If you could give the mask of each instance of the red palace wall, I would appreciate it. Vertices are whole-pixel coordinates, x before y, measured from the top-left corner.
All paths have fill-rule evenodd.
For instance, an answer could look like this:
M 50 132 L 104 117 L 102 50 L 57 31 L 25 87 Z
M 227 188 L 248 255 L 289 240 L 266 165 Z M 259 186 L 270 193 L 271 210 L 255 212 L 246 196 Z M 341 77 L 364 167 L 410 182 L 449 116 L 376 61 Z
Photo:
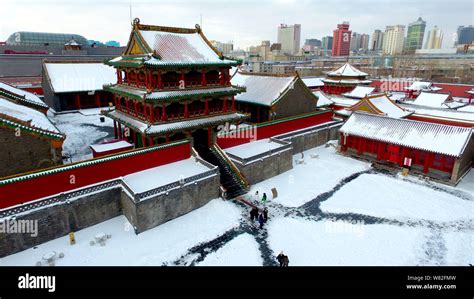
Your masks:
M 72 190 L 104 181 L 116 178 L 162 165 L 185 159 L 190 157 L 190 144 L 187 142 L 163 148 L 157 145 L 153 151 L 153 147 L 127 152 L 128 153 L 136 153 L 128 156 L 123 153 L 102 158 L 94 159 L 65 166 L 57 167 L 51 169 L 35 172 L 39 176 L 27 178 L 12 183 L 2 184 L 6 179 L 0 181 L 0 209 L 24 203 L 63 192 Z M 58 170 L 71 167 L 72 165 L 77 167 L 63 171 L 49 174 L 41 175 L 41 173 Z M 114 159 L 108 159 L 111 157 L 117 157 Z M 87 164 L 91 162 L 95 162 L 95 164 Z M 21 179 L 22 176 L 15 176 Z M 73 179 L 75 183 L 71 183 Z
M 217 138 L 217 144 L 223 149 L 235 146 L 253 141 L 272 137 L 278 135 L 297 130 L 313 126 L 327 122 L 332 121 L 333 111 L 325 111 L 314 114 L 314 113 L 301 117 L 270 121 L 257 125 L 256 132 L 254 128 L 250 129 L 251 134 L 248 134 L 249 130 L 247 129 L 243 129 L 239 130 L 239 134 L 236 136 L 229 136 Z
M 429 167 L 430 168 L 449 173 L 452 173 L 453 167 L 455 162 L 455 158 L 447 155 L 436 154 L 422 150 L 418 150 L 397 145 L 355 136 L 349 136 L 345 137 L 341 134 L 342 145 L 340 150 L 345 151 L 349 148 L 356 150 L 359 156 L 363 155 L 365 153 L 370 153 L 377 156 L 377 160 L 388 161 L 403 166 L 403 162 L 405 157 L 412 159 L 412 165 L 418 165 L 422 167 L 426 173 Z

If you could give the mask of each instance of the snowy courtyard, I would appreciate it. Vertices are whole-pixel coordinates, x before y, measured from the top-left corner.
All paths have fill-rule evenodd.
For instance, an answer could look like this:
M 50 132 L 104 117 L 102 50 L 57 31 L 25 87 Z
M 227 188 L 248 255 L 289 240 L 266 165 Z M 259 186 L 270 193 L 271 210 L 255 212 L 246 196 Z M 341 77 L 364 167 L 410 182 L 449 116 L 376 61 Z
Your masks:
M 105 108 L 92 108 L 90 109 L 84 109 L 77 112 L 62 113 L 55 115 L 49 111 L 48 115 L 49 119 L 56 125 L 59 130 L 67 136 L 63 146 L 63 155 L 71 158 L 65 160 L 64 163 L 69 163 L 86 160 L 92 158 L 92 153 L 89 146 L 93 144 L 98 143 L 105 139 L 114 139 L 113 122 L 111 118 L 104 117 L 105 122 L 101 122 L 100 117 L 100 110 Z
M 34 265 L 50 252 L 63 253 L 65 257 L 55 260 L 55 266 L 72 265 L 86 266 L 97 265 L 131 265 L 266 266 L 277 265 L 276 257 L 282 250 L 289 258 L 290 266 L 334 265 L 339 266 L 366 265 L 388 266 L 433 265 L 455 265 L 466 266 L 474 263 L 474 170 L 470 172 L 456 188 L 376 171 L 367 163 L 337 154 L 333 146 L 322 146 L 293 157 L 293 169 L 280 175 L 255 185 L 244 198 L 263 208 L 263 203 L 256 201 L 255 192 L 259 191 L 260 196 L 265 192 L 269 198 L 265 205 L 269 211 L 269 218 L 262 230 L 249 220 L 250 207 L 238 201 L 227 201 L 216 199 L 199 209 L 136 236 L 125 216 L 121 216 L 76 232 L 76 245 L 69 245 L 69 237 L 65 236 L 13 255 L 0 259 L 0 265 L 7 266 L 16 265 L 27 266 Z M 102 244 L 93 241 L 97 235 L 112 235 Z M 274 186 L 278 192 L 278 197 L 273 199 L 271 190 Z

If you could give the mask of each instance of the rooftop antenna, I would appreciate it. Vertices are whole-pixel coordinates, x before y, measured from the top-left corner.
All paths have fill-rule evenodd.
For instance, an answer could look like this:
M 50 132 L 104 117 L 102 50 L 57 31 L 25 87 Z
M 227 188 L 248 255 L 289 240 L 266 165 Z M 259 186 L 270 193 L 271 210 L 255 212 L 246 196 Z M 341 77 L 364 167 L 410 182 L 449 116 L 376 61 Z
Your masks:
M 132 19 L 132 5 L 130 2 L 129 10 L 130 20 L 130 24 L 133 24 Z
M 200 25 L 202 31 L 202 12 L 200 15 Z

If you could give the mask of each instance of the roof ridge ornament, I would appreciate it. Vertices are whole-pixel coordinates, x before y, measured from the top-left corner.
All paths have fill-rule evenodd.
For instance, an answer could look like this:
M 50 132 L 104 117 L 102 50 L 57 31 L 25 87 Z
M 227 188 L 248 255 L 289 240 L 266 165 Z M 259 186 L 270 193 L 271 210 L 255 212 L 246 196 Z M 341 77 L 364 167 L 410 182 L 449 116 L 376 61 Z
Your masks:
M 140 25 L 140 20 L 137 16 L 136 19 L 135 17 L 132 24 L 134 27 L 138 27 L 139 23 Z

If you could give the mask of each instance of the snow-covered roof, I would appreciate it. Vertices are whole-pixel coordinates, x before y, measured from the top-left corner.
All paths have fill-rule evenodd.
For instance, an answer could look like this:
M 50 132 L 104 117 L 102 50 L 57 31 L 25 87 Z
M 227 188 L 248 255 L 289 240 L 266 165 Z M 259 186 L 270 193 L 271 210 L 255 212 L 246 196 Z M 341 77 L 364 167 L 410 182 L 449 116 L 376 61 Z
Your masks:
M 232 85 L 245 86 L 246 88 L 246 92 L 240 94 L 235 97 L 235 100 L 245 102 L 254 103 L 267 106 L 272 106 L 288 88 L 294 81 L 296 77 L 280 77 L 272 76 L 250 75 L 240 73 L 236 73 L 231 80 Z
M 328 73 L 327 75 L 329 76 L 348 77 L 359 77 L 368 76 L 368 74 L 359 70 L 348 63 L 345 63 L 344 65 L 337 69 Z
M 459 121 L 465 121 L 474 122 L 474 108 L 472 112 L 460 110 L 463 108 L 456 110 L 450 109 L 436 108 L 432 108 L 423 106 L 411 105 L 405 105 L 401 104 L 400 106 L 414 111 L 415 114 L 431 116 L 435 118 L 441 118 L 448 119 L 452 121 L 458 120 Z
M 27 102 L 46 108 L 48 108 L 48 105 L 43 102 L 38 96 L 30 92 L 11 86 L 11 85 L 0 82 L 0 92 L 3 90 L 7 93 L 22 99 Z
M 96 144 L 90 145 L 90 148 L 96 152 L 99 153 L 105 152 L 113 150 L 124 149 L 129 148 L 134 146 L 130 143 L 122 140 L 123 141 L 112 142 L 100 144 Z
M 322 80 L 325 78 L 315 77 L 305 77 L 307 78 L 302 78 L 302 80 L 306 85 L 308 88 L 319 87 L 324 86 L 324 82 Z
M 474 95 L 474 87 L 473 89 L 466 91 L 466 93 Z
M 373 81 L 369 80 L 365 80 L 349 79 L 336 80 L 332 79 L 323 79 L 322 81 L 325 83 L 345 84 L 355 85 L 362 84 L 369 84 Z
M 263 139 L 256 141 L 251 142 L 228 148 L 225 149 L 225 152 L 233 155 L 239 158 L 247 159 L 252 157 L 269 151 L 278 149 L 287 146 L 283 144 L 276 142 L 271 139 L 267 138 L 268 139 Z
M 442 89 L 442 88 L 435 86 L 434 87 L 432 82 L 418 81 L 414 81 L 410 86 L 405 88 L 405 89 L 415 91 L 438 91 Z
M 330 98 L 334 103 L 336 105 L 345 107 L 349 107 L 354 105 L 358 103 L 361 100 L 355 99 L 351 99 L 338 95 L 331 95 Z
M 437 108 L 448 107 L 444 105 L 443 104 L 450 99 L 450 94 L 443 93 L 439 93 L 421 92 L 417 98 L 413 101 L 413 104 L 421 106 L 433 107 Z
M 457 109 L 457 111 L 468 112 L 474 112 L 474 105 L 468 105 Z
M 354 112 L 344 125 L 339 129 L 342 133 L 380 141 L 426 151 L 458 157 L 463 153 L 472 136 L 472 128 L 452 126 L 440 124 L 393 118 L 364 113 Z
M 104 84 L 109 84 L 117 82 L 116 71 L 114 68 L 102 63 L 93 63 L 69 62 L 65 63 L 55 62 L 45 62 L 44 65 L 53 90 L 56 93 L 84 91 L 91 91 L 102 90 Z
M 375 87 L 369 86 L 356 86 L 354 89 L 349 92 L 342 94 L 344 96 L 351 98 L 361 99 L 368 95 L 370 95 L 375 89 Z
M 322 91 L 321 90 L 317 90 L 312 93 L 318 97 L 317 107 L 321 107 L 328 106 L 334 104 L 334 101 L 327 95 Z
M 8 120 L 12 120 L 13 121 L 17 120 L 28 125 L 28 127 L 35 128 L 56 134 L 62 134 L 43 113 L 32 108 L 28 107 L 18 104 L 12 102 L 6 99 L 0 98 L 0 118 L 3 118 L 2 115 L 6 116 Z
M 220 62 L 220 59 L 218 55 L 202 38 L 198 33 L 174 33 L 158 31 L 139 30 L 140 33 L 150 48 L 156 52 L 160 59 L 160 61 L 181 62 L 211 62 L 213 61 Z
M 238 121 L 247 118 L 246 114 L 234 113 L 230 113 L 213 116 L 212 115 L 205 117 L 181 120 L 183 121 L 168 122 L 160 124 L 156 124 L 150 125 L 134 118 L 117 110 L 115 110 L 105 113 L 110 117 L 125 123 L 139 131 L 146 134 L 164 134 L 164 133 L 181 131 L 194 128 L 201 126 L 211 125 L 228 122 Z
M 407 116 L 413 113 L 412 111 L 405 110 L 393 102 L 384 94 L 380 94 L 375 96 L 367 97 L 363 99 L 352 107 L 348 108 L 352 111 L 359 111 L 359 107 L 362 105 L 367 105 L 378 114 L 387 116 L 395 118 L 402 118 Z

